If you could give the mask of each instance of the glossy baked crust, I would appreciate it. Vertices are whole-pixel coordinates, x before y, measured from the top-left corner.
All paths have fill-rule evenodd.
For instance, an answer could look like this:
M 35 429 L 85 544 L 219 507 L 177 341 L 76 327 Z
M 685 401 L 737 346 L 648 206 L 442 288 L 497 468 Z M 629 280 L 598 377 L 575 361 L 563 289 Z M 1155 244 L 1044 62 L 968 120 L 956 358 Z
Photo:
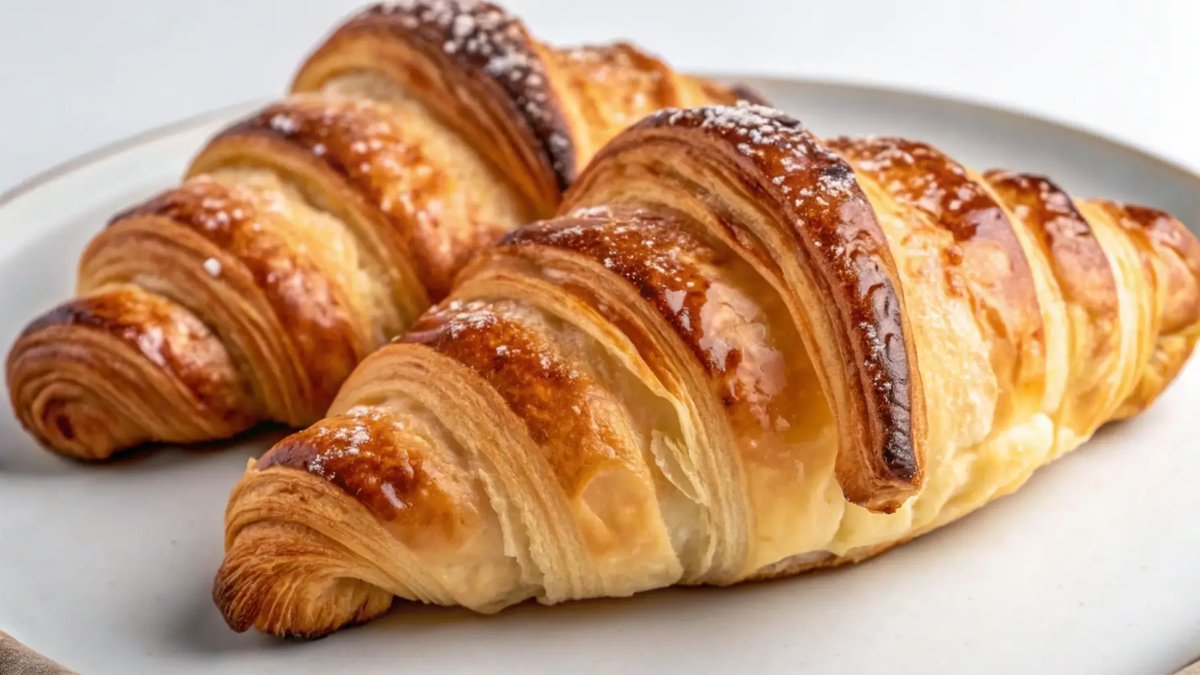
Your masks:
M 628 44 L 558 49 L 532 39 L 520 21 L 490 3 L 467 0 L 403 0 L 369 8 L 340 26 L 310 57 L 294 79 L 293 94 L 219 133 L 195 158 L 185 183 L 119 215 L 90 244 L 80 263 L 77 297 L 35 320 L 12 346 L 7 367 L 10 396 L 21 423 L 50 450 L 95 460 L 146 441 L 191 442 L 229 437 L 262 420 L 303 427 L 324 413 L 341 383 L 363 357 L 410 324 L 431 302 L 444 296 L 469 256 L 512 227 L 553 213 L 581 164 L 624 126 L 663 106 L 733 103 L 737 93 L 678 73 Z
M 577 179 L 556 218 L 516 229 L 473 262 L 450 294 L 397 340 L 368 357 L 348 379 L 324 420 L 284 440 L 250 465 L 231 496 L 226 516 L 226 553 L 213 596 L 232 628 L 313 637 L 385 612 L 395 598 L 493 611 L 533 597 L 542 602 L 627 594 L 674 584 L 727 584 L 860 560 L 944 524 L 1020 486 L 1036 468 L 1083 443 L 1102 423 L 1144 409 L 1176 375 L 1200 335 L 1200 245 L 1178 221 L 1156 210 L 1093 200 L 1074 201 L 1046 178 L 999 171 L 979 175 L 926 144 L 891 138 L 817 140 L 795 120 L 763 107 L 746 106 L 660 111 L 612 140 Z

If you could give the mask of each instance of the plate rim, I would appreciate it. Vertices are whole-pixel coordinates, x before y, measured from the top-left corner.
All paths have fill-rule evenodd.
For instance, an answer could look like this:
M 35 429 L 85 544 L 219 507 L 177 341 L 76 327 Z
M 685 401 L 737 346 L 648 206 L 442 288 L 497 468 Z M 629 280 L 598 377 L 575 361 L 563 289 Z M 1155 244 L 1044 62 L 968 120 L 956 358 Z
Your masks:
M 848 79 L 792 76 L 762 72 L 715 71 L 698 75 L 720 80 L 745 80 L 764 81 L 785 86 L 794 85 L 836 88 L 862 93 L 872 93 L 913 98 L 926 102 L 1007 116 L 1051 127 L 1058 132 L 1070 134 L 1092 143 L 1098 143 L 1137 156 L 1200 186 L 1200 171 L 1116 136 L 1022 109 L 1018 106 L 902 86 L 860 82 Z M 249 110 L 279 98 L 259 97 L 213 108 L 104 143 L 28 176 L 0 193 L 0 210 L 18 199 L 61 177 L 145 144 L 194 129 L 244 110 Z

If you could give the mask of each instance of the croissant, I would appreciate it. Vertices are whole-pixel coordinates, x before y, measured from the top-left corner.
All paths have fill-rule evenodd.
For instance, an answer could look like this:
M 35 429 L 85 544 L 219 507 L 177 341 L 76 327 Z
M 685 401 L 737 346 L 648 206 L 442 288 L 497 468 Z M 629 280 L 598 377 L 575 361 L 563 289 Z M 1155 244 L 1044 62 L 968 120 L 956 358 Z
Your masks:
M 975 173 L 926 144 L 895 138 L 817 140 L 795 120 L 765 107 L 743 106 L 660 111 L 622 133 L 601 151 L 569 191 L 558 218 L 518 228 L 474 260 L 446 300 L 423 315 L 406 335 L 372 354 L 349 377 L 324 420 L 283 440 L 250 465 L 231 495 L 226 516 L 226 556 L 215 580 L 214 599 L 232 628 L 295 636 L 317 636 L 383 613 L 396 598 L 491 612 L 533 597 L 543 603 L 632 593 L 675 584 L 731 584 L 860 560 L 937 527 L 1019 487 L 1036 468 L 1084 442 L 1102 423 L 1141 411 L 1168 385 L 1200 337 L 1200 245 L 1174 218 L 1153 209 L 1096 200 L 1074 201 L 1046 178 L 1005 172 Z
M 659 107 L 733 101 L 748 95 L 680 74 L 627 44 L 555 50 L 532 39 L 520 22 L 494 5 L 470 0 L 408 0 L 369 8 L 337 29 L 298 71 L 291 96 L 219 133 L 193 160 L 185 183 L 115 217 L 81 256 L 77 297 L 35 320 L 16 341 L 6 363 L 10 396 L 19 421 L 46 447 L 67 455 L 96 459 L 147 441 L 191 442 L 228 437 L 264 420 L 300 427 L 319 419 L 354 366 L 445 294 L 453 276 L 471 253 L 516 225 L 553 214 L 564 188 L 590 156 L 621 128 Z

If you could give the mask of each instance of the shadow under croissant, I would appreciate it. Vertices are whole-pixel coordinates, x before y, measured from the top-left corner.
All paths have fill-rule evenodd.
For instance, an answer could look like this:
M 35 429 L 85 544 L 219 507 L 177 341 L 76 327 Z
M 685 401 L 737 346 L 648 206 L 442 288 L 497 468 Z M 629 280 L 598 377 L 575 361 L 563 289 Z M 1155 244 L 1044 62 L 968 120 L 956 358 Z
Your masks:
M 287 426 L 274 423 L 263 423 L 230 438 L 189 444 L 145 443 L 102 460 L 91 460 L 44 451 L 34 440 L 22 431 L 15 419 L 7 418 L 0 425 L 0 438 L 22 438 L 19 446 L 6 448 L 6 452 L 0 452 L 0 473 L 34 476 L 66 474 L 83 468 L 100 472 L 111 470 L 120 472 L 170 469 L 181 463 L 192 461 L 198 456 L 235 452 L 248 456 L 260 454 L 292 431 Z
M 452 629 L 457 637 L 469 638 L 472 631 L 513 632 L 514 639 L 531 632 L 589 630 L 615 630 L 635 617 L 662 615 L 664 621 L 703 615 L 733 615 L 746 611 L 780 593 L 795 593 L 797 602 L 811 601 L 824 606 L 846 589 L 854 577 L 887 578 L 901 569 L 914 567 L 937 546 L 944 558 L 962 556 L 964 565 L 979 541 L 967 533 L 989 528 L 988 521 L 1004 522 L 1006 509 L 1014 507 L 1018 501 L 1010 494 L 931 532 L 890 548 L 889 555 L 817 569 L 797 575 L 756 579 L 729 586 L 675 586 L 638 593 L 628 597 L 607 597 L 571 601 L 545 606 L 531 599 L 488 616 L 462 608 L 431 605 L 396 598 L 384 615 L 346 626 L 330 633 L 309 638 L 276 638 L 251 630 L 239 635 L 230 632 L 223 624 L 216 630 L 210 625 L 221 620 L 209 604 L 203 616 L 204 630 L 196 630 L 193 624 L 179 633 L 197 650 L 250 650 L 275 645 L 294 645 L 320 641 L 337 633 L 338 649 L 369 649 L 377 635 L 385 633 L 390 636 L 384 644 L 395 646 L 394 640 L 420 639 L 411 635 Z M 1022 490 L 1029 493 L 1069 466 L 1088 461 L 1102 461 L 1106 452 L 1122 452 L 1122 442 L 1093 444 L 1094 453 L 1072 453 L 1034 473 Z M 1101 428 L 1095 437 L 1119 436 L 1135 432 L 1139 422 L 1113 422 Z M 1001 548 L 1003 542 L 991 542 Z
M 420 639 L 413 635 L 443 630 L 500 632 L 513 631 L 514 639 L 530 632 L 587 630 L 593 632 L 626 625 L 631 618 L 659 615 L 672 618 L 703 615 L 726 616 L 765 601 L 782 590 L 791 589 L 801 600 L 815 593 L 833 592 L 832 585 L 845 578 L 861 575 L 886 576 L 893 566 L 911 565 L 910 559 L 924 555 L 921 550 L 953 537 L 964 528 L 978 527 L 966 522 L 976 520 L 990 509 L 983 509 L 930 534 L 896 548 L 892 555 L 867 561 L 814 569 L 799 575 L 756 579 L 725 587 L 707 585 L 666 587 L 638 593 L 627 597 L 600 597 L 543 605 L 531 599 L 489 615 L 461 608 L 432 605 L 396 598 L 385 615 L 346 626 L 327 634 L 308 638 L 274 638 L 251 629 L 234 641 L 227 632 L 225 644 L 239 643 L 239 648 L 249 649 L 267 644 L 300 644 L 333 638 L 337 643 L 348 642 L 365 647 L 373 635 L 387 634 L 392 645 L 396 639 Z

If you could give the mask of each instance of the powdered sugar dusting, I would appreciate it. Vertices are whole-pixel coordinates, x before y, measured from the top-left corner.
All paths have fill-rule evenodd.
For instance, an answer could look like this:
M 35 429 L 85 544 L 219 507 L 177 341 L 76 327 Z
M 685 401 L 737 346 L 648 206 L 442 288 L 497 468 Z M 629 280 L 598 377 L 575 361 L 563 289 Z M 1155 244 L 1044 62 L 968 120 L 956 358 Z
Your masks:
M 568 183 L 574 172 L 574 149 L 555 101 L 551 97 L 544 65 L 536 53 L 521 23 L 498 7 L 474 0 L 398 0 L 379 6 L 375 11 L 388 15 L 396 15 L 404 26 L 416 30 L 423 26 L 437 28 L 443 52 L 474 67 L 480 67 L 506 90 L 517 110 L 523 114 L 546 152 L 562 188 Z
M 740 101 L 736 106 L 714 106 L 697 109 L 666 109 L 654 116 L 649 124 L 685 125 L 718 132 L 730 140 L 740 154 L 765 163 L 770 183 L 797 208 L 821 207 L 825 208 L 848 199 L 860 198 L 856 181 L 848 165 L 837 155 L 817 142 L 798 120 L 772 108 Z
M 297 121 L 291 116 L 285 113 L 276 113 L 270 117 L 269 122 L 270 127 L 281 134 L 288 135 L 295 133 L 299 128 Z
M 804 133 L 802 124 L 778 110 L 741 101 L 736 106 L 712 106 L 695 109 L 666 108 L 651 118 L 658 122 L 664 121 L 672 127 L 685 121 L 702 129 L 714 130 L 731 135 L 738 139 L 737 145 L 738 151 L 748 155 L 760 155 L 764 148 L 790 144 L 791 137 L 797 133 Z
M 970 176 L 964 167 L 929 145 L 900 138 L 880 137 L 868 137 L 860 139 L 835 139 L 831 144 L 854 161 L 858 170 L 870 175 L 896 199 L 908 203 L 929 214 L 941 228 L 950 231 L 958 241 L 974 238 L 981 227 L 1008 240 L 1012 233 L 1004 234 L 1003 230 L 1007 229 L 1006 216 L 996 202 L 980 184 Z
M 596 206 L 579 207 L 572 210 L 566 217 L 573 218 L 606 218 L 612 216 L 612 209 L 607 205 L 594 205 Z
M 384 482 L 380 484 L 380 490 L 391 506 L 399 511 L 407 508 L 408 504 L 401 499 L 398 495 L 395 487 L 392 483 Z
M 167 341 L 161 326 L 147 323 L 142 330 L 135 332 L 137 345 L 142 354 L 148 358 L 158 366 L 167 367 L 167 359 L 164 353 L 164 349 Z
M 208 257 L 203 263 L 204 270 L 212 277 L 218 277 L 222 271 L 222 263 L 214 257 Z
M 328 479 L 335 478 L 329 466 L 331 461 L 360 455 L 364 447 L 370 442 L 372 437 L 368 424 L 373 422 L 378 423 L 382 418 L 379 412 L 360 408 L 350 412 L 347 419 L 340 420 L 338 425 L 321 425 L 314 427 L 313 432 L 323 450 L 312 457 L 305 464 L 306 469 L 310 472 Z

